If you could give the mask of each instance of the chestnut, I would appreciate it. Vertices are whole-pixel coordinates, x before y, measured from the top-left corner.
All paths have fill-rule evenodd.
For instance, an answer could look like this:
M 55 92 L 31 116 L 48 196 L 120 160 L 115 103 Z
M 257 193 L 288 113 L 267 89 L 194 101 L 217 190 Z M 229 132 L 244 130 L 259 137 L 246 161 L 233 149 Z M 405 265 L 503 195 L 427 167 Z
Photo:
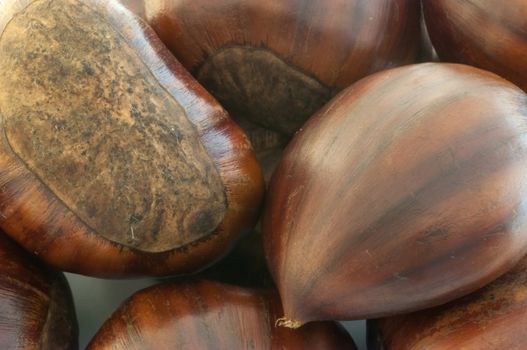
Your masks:
M 173 57 L 148 26 L 116 1 L 90 0 L 7 0 L 0 4 L 0 107 L 3 119 L 0 148 L 0 226 L 20 244 L 52 265 L 63 270 L 104 277 L 123 277 L 137 275 L 159 275 L 194 272 L 223 256 L 241 233 L 251 229 L 259 213 L 264 186 L 261 170 L 246 136 L 222 108 Z
M 398 68 L 374 74 L 346 89 L 308 121 L 287 147 L 271 182 L 263 224 L 264 244 L 271 272 L 281 296 L 285 314 L 284 325 L 295 327 L 310 321 L 372 318 L 408 312 L 441 304 L 462 296 L 490 282 L 511 268 L 526 253 L 527 243 L 527 95 L 514 85 L 492 73 L 468 66 L 455 64 L 427 63 Z
M 78 327 L 71 292 L 64 275 L 45 266 L 18 246 L 0 230 L 0 349 L 60 349 L 69 350 L 78 348 Z
M 207 281 L 195 281 L 183 283 L 166 283 L 147 288 L 136 293 L 116 310 L 97 333 L 88 346 L 86 350 L 119 349 L 291 349 L 356 349 L 353 341 L 347 332 L 334 322 L 318 322 L 310 324 L 298 330 L 293 330 L 275 326 L 274 321 L 282 312 L 278 296 L 274 291 L 254 290 Z
M 244 119 L 286 135 L 292 135 L 317 110 L 327 102 L 335 93 L 367 75 L 380 70 L 414 62 L 419 51 L 419 1 L 412 0 L 224 0 L 144 0 L 146 18 L 178 60 L 239 120 Z
M 525 256 L 515 268 L 492 283 L 480 290 L 461 299 L 439 307 L 406 315 L 368 322 L 368 330 L 371 336 L 369 343 L 371 349 L 399 350 L 414 349 L 441 350 L 446 349 L 472 349 L 476 350 L 513 349 L 527 349 L 527 337 L 524 332 L 527 327 L 527 258 Z
M 523 0 L 510 0 L 506 1 L 496 0 L 432 0 L 423 2 L 426 23 L 432 42 L 441 60 L 468 64 L 492 71 L 513 82 L 527 92 L 527 2 Z

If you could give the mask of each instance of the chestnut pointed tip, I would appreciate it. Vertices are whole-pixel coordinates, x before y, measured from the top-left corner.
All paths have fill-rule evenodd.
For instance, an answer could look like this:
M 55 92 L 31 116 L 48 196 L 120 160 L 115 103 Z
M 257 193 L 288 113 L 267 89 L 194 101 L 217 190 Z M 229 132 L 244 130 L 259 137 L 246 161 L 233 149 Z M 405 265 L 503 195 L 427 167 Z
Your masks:
M 297 329 L 301 327 L 301 326 L 305 323 L 294 319 L 290 319 L 284 316 L 285 317 L 278 318 L 275 322 L 275 327 L 283 327 L 293 329 Z
M 319 307 L 319 301 L 311 295 L 301 292 L 308 288 L 297 288 L 286 281 L 284 281 L 280 284 L 284 293 L 280 295 L 283 309 L 283 316 L 276 320 L 277 326 L 285 327 L 286 321 L 288 325 L 295 324 L 298 328 L 310 322 L 319 321 L 325 318 L 326 316 L 318 313 Z M 301 282 L 299 277 L 296 278 L 298 285 L 305 286 L 306 284 Z

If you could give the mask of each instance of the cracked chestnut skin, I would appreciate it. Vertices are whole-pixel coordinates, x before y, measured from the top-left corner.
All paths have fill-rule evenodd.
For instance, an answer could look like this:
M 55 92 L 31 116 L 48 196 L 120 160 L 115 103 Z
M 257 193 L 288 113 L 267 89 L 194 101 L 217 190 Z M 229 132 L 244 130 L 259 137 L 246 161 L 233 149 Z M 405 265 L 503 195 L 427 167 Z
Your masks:
M 47 350 L 58 349 L 69 350 L 78 348 L 78 327 L 71 292 L 63 274 L 49 268 L 26 252 L 0 231 L 0 349 L 42 349 Z
M 275 321 L 283 313 L 277 293 L 271 290 L 254 290 L 203 280 L 178 283 L 167 283 L 153 286 L 135 293 L 116 310 L 104 324 L 86 348 L 92 350 L 115 349 L 226 349 L 310 349 L 325 350 L 356 349 L 351 337 L 341 326 L 333 322 L 316 322 L 295 330 L 276 326 Z
M 0 11 L 0 110 L 2 125 L 0 148 L 0 226 L 27 250 L 38 255 L 48 263 L 62 270 L 103 277 L 120 277 L 192 273 L 207 266 L 226 253 L 238 237 L 253 226 L 259 213 L 264 187 L 262 172 L 247 137 L 217 102 L 176 60 L 149 26 L 117 1 L 87 0 L 10 0 L 2 2 Z
M 465 297 L 442 306 L 406 315 L 372 321 L 368 322 L 369 342 L 370 349 L 398 350 L 415 349 L 440 350 L 453 349 L 482 350 L 504 349 L 519 350 L 527 348 L 527 338 L 525 331 L 527 324 L 527 258 L 523 258 L 517 266 L 495 281 L 481 289 Z
M 367 75 L 384 69 L 415 62 L 419 44 L 419 0 L 273 0 L 269 1 L 249 0 L 151 0 L 143 1 L 147 20 L 178 59 L 238 120 L 246 120 L 289 137 L 315 112 L 339 91 Z

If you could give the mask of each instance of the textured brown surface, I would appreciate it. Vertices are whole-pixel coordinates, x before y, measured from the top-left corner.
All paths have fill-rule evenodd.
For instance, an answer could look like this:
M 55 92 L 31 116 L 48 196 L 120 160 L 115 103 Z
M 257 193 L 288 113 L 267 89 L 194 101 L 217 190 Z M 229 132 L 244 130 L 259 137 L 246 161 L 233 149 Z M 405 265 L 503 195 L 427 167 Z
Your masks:
M 78 334 L 77 323 L 70 289 L 63 275 L 44 267 L 42 264 L 31 258 L 28 254 L 6 237 L 4 233 L 0 231 L 0 349 L 16 349 L 69 350 L 78 348 Z
M 429 33 L 435 48 L 441 60 L 468 64 L 494 72 L 513 82 L 527 92 L 527 2 L 523 0 L 427 0 L 423 2 L 425 17 Z
M 413 0 L 225 0 L 144 0 L 146 18 L 180 62 L 200 80 L 237 119 L 249 118 L 265 126 L 284 133 L 292 133 L 338 91 L 367 75 L 380 70 L 414 62 L 419 47 L 419 0 Z M 204 74 L 204 69 L 209 71 L 213 66 L 216 72 Z
M 196 78 L 234 115 L 241 116 L 272 130 L 278 127 L 280 132 L 291 135 L 321 106 L 331 98 L 333 91 L 315 78 L 305 73 L 300 71 L 275 53 L 267 49 L 255 48 L 248 46 L 237 46 L 224 48 L 212 54 L 195 72 Z
M 443 306 L 407 315 L 378 320 L 369 324 L 370 331 L 378 330 L 377 336 L 378 344 L 374 349 L 399 350 L 491 350 L 499 349 L 516 350 L 523 350 L 527 348 L 527 335 L 525 331 L 527 327 L 527 258 L 524 258 L 515 268 L 486 287 L 466 297 Z
M 302 322 L 325 319 L 360 319 L 407 312 L 441 304 L 466 294 L 488 283 L 512 267 L 527 251 L 527 135 L 527 95 L 512 84 L 491 73 L 463 65 L 430 63 L 403 67 L 375 74 L 345 90 L 309 121 L 288 146 L 271 183 L 264 221 L 264 242 L 271 271 L 281 295 L 286 317 Z
M 259 288 L 269 288 L 274 287 L 274 283 L 270 274 L 265 257 L 263 246 L 261 233 L 259 229 L 255 230 L 241 239 L 230 253 L 223 259 L 206 270 L 200 273 L 200 277 L 205 279 L 212 280 L 244 287 Z
M 314 323 L 297 330 L 292 330 L 274 326 L 274 321 L 282 313 L 277 293 L 252 290 L 213 282 L 198 281 L 194 282 L 163 284 L 151 287 L 138 292 L 121 305 L 105 323 L 88 346 L 88 350 L 103 349 L 146 349 L 226 349 L 284 349 L 351 350 L 355 349 L 353 341 L 345 331 L 333 322 L 324 322 Z
M 222 182 L 213 162 L 201 143 L 198 134 L 181 107 L 160 85 L 123 39 L 111 26 L 87 7 L 74 0 L 48 1 L 36 1 L 9 23 L 0 40 L 0 50 L 3 54 L 0 63 L 0 108 L 4 116 L 4 129 L 9 143 L 14 151 L 57 197 L 97 233 L 110 240 L 145 251 L 165 251 L 182 246 L 210 234 L 223 219 L 226 209 L 226 199 Z
M 264 185 L 261 170 L 246 136 L 208 92 L 204 90 L 174 58 L 149 27 L 116 1 L 96 0 L 5 0 L 0 3 L 0 34 L 0 65 L 15 69 L 21 80 L 8 88 L 18 91 L 28 87 L 31 94 L 20 96 L 2 89 L 1 111 L 5 127 L 0 136 L 0 226 L 21 245 L 55 267 L 72 272 L 108 277 L 139 275 L 161 275 L 193 272 L 210 264 L 226 253 L 236 238 L 253 226 L 259 213 Z M 2 85 L 14 80 L 15 72 L 2 72 Z M 46 42 L 45 52 L 32 52 L 38 48 L 40 40 Z M 14 54 L 10 50 L 18 50 L 19 63 L 13 61 Z M 24 73 L 24 64 L 32 62 L 31 70 Z M 17 25 L 30 24 L 17 32 Z M 8 38 L 18 33 L 15 43 Z M 91 216 L 99 227 L 88 222 Z M 51 99 L 56 105 L 46 104 L 46 99 Z M 27 136 L 29 130 L 39 137 Z M 60 89 L 64 86 L 68 88 L 69 94 Z M 33 15 L 39 19 L 29 19 L 28 13 Z M 190 230 L 177 232 L 183 226 Z M 166 226 L 158 230 L 159 222 Z

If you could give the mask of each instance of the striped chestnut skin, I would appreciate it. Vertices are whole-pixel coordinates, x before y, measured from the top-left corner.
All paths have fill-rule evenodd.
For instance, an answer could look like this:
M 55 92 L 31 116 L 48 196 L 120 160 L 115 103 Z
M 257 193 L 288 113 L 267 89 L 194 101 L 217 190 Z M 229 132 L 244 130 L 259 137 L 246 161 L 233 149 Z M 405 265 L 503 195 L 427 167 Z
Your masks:
M 525 332 L 527 325 L 527 258 L 523 258 L 515 268 L 482 289 L 463 298 L 439 307 L 405 315 L 368 322 L 368 331 L 371 337 L 369 341 L 371 349 L 398 350 L 425 350 L 452 350 L 456 349 L 477 350 L 492 350 L 497 349 L 522 350 L 527 348 L 527 336 Z
M 241 234 L 251 229 L 258 217 L 264 190 L 263 174 L 247 137 L 211 95 L 180 65 L 147 24 L 115 0 L 7 0 L 0 3 L 0 111 L 2 123 L 0 137 L 0 227 L 29 251 L 61 270 L 103 277 L 121 277 L 191 273 L 203 268 L 223 256 Z
M 439 59 L 437 53 L 434 48 L 432 43 L 424 20 L 424 16 L 421 11 L 420 27 L 421 35 L 420 48 L 420 52 L 418 61 L 419 63 L 428 62 L 439 62 Z M 421 9 L 422 12 L 422 6 Z
M 274 321 L 282 311 L 278 295 L 274 291 L 253 290 L 207 281 L 194 281 L 190 282 L 161 284 L 139 291 L 122 304 L 104 324 L 87 347 L 88 350 L 118 349 L 219 349 L 315 349 L 319 350 L 328 349 L 356 349 L 352 339 L 346 331 L 334 322 L 317 322 L 298 330 L 292 330 L 275 326 Z
M 17 245 L 0 230 L 0 349 L 42 349 L 47 350 L 58 349 L 69 350 L 78 348 L 78 327 L 71 292 L 64 275 L 45 266 Z
M 374 318 L 417 310 L 441 304 L 464 295 L 490 282 L 511 268 L 527 251 L 527 135 L 527 95 L 511 83 L 491 73 L 473 67 L 455 64 L 428 63 L 398 68 L 378 73 L 362 80 L 341 93 L 312 118 L 290 143 L 272 179 L 264 218 L 263 239 L 270 269 L 281 296 L 286 318 L 294 326 L 314 320 Z
M 441 60 L 468 64 L 494 72 L 516 84 L 526 92 L 527 90 L 527 2 L 523 0 L 511 0 L 507 1 L 493 0 L 423 0 L 425 18 L 428 30 L 434 46 Z
M 236 119 L 244 119 L 286 135 L 292 134 L 337 92 L 363 77 L 380 70 L 415 62 L 419 48 L 419 0 L 413 0 L 221 0 L 144 0 L 147 20 L 178 59 L 221 103 Z

